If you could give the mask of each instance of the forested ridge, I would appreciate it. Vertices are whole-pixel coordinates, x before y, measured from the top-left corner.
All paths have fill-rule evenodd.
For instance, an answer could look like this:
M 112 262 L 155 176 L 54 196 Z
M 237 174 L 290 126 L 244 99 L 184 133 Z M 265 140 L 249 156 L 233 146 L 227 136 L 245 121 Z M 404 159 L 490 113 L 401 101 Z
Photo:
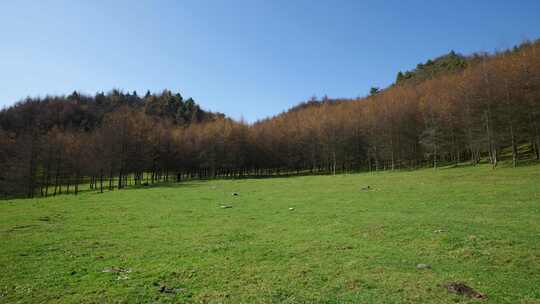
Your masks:
M 370 96 L 353 99 L 313 99 L 276 116 L 250 124 L 230 119 L 221 114 L 205 111 L 191 99 L 184 100 L 182 96 L 169 91 L 141 96 L 116 90 L 89 96 L 74 92 L 68 96 L 36 98 L 28 98 L 0 112 L 0 195 L 7 197 L 15 195 L 44 196 L 68 192 L 77 193 L 80 183 L 90 183 L 90 188 L 96 191 L 120 189 L 130 185 L 145 185 L 160 181 L 180 181 L 191 178 L 216 178 L 310 173 L 315 174 L 377 170 L 409 169 L 467 162 L 473 165 L 486 158 L 495 168 L 506 150 L 514 167 L 523 159 L 540 159 L 540 41 L 524 43 L 510 50 L 493 54 L 483 53 L 465 56 L 453 52 L 419 65 L 412 71 L 399 72 L 395 83 L 382 90 L 372 89 Z

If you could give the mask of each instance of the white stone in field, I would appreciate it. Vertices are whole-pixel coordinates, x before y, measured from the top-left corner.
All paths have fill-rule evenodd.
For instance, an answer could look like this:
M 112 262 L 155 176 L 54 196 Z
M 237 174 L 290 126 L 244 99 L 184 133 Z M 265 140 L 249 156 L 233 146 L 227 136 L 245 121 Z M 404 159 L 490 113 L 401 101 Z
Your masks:
M 427 264 L 424 264 L 420 263 L 422 264 L 417 264 L 416 268 L 419 269 L 431 269 L 431 265 Z

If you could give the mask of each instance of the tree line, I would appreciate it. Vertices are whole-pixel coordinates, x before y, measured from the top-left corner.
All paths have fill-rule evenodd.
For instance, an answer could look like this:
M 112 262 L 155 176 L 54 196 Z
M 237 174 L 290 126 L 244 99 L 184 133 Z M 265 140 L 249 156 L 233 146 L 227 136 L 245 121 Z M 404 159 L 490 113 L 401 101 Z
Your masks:
M 476 164 L 486 158 L 495 168 L 502 157 L 508 157 L 515 167 L 523 158 L 540 160 L 540 41 L 524 43 L 510 50 L 493 54 L 476 54 L 467 57 L 453 53 L 418 66 L 412 71 L 398 74 L 396 83 L 383 90 L 373 90 L 369 96 L 355 99 L 313 99 L 276 116 L 250 124 L 230 119 L 221 114 L 204 111 L 194 101 L 168 91 L 143 96 L 117 91 L 87 96 L 75 92 L 66 97 L 29 98 L 0 112 L 0 195 L 45 196 L 68 192 L 77 193 L 81 184 L 90 184 L 90 189 L 101 192 L 133 185 L 147 185 L 161 181 L 179 181 L 195 178 L 233 178 L 249 176 L 272 176 L 288 174 L 333 174 L 345 172 L 406 169 L 464 163 Z

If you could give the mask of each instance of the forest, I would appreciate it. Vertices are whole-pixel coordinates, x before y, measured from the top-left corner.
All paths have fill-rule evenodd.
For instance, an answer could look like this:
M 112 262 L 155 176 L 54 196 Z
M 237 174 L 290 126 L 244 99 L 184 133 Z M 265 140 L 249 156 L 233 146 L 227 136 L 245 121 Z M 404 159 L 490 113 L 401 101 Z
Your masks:
M 179 182 L 188 179 L 235 178 L 301 174 L 334 174 L 348 172 L 407 169 L 467 163 L 474 165 L 486 159 L 494 168 L 507 153 L 512 166 L 518 166 L 522 161 L 540 160 L 540 40 L 524 43 L 509 50 L 493 53 L 478 53 L 466 56 L 454 52 L 419 65 L 414 70 L 398 73 L 394 84 L 381 90 L 374 88 L 368 96 L 354 99 L 314 98 L 278 115 L 250 124 L 228 118 L 224 115 L 203 110 L 194 100 L 166 90 L 157 94 L 148 92 L 143 96 L 118 90 L 89 96 L 75 92 L 67 96 L 30 97 L 0 111 L 0 197 L 57 195 L 63 193 L 78 194 L 81 183 L 89 184 L 92 190 L 101 192 L 131 186 L 144 186 L 162 181 Z

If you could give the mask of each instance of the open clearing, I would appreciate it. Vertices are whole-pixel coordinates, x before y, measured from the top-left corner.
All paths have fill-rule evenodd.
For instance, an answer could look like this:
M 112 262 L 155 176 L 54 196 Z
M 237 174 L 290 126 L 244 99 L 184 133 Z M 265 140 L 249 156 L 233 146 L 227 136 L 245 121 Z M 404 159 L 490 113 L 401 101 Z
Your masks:
M 99 194 L 91 192 L 44 199 L 1 201 L 0 209 L 0 303 L 46 302 L 91 303 L 97 302 L 252 303 L 448 303 L 480 301 L 447 292 L 443 285 L 449 282 L 462 282 L 487 296 L 484 303 L 540 303 L 540 166 L 490 169 L 486 166 L 406 172 L 260 179 L 197 181 L 140 189 L 130 189 Z

